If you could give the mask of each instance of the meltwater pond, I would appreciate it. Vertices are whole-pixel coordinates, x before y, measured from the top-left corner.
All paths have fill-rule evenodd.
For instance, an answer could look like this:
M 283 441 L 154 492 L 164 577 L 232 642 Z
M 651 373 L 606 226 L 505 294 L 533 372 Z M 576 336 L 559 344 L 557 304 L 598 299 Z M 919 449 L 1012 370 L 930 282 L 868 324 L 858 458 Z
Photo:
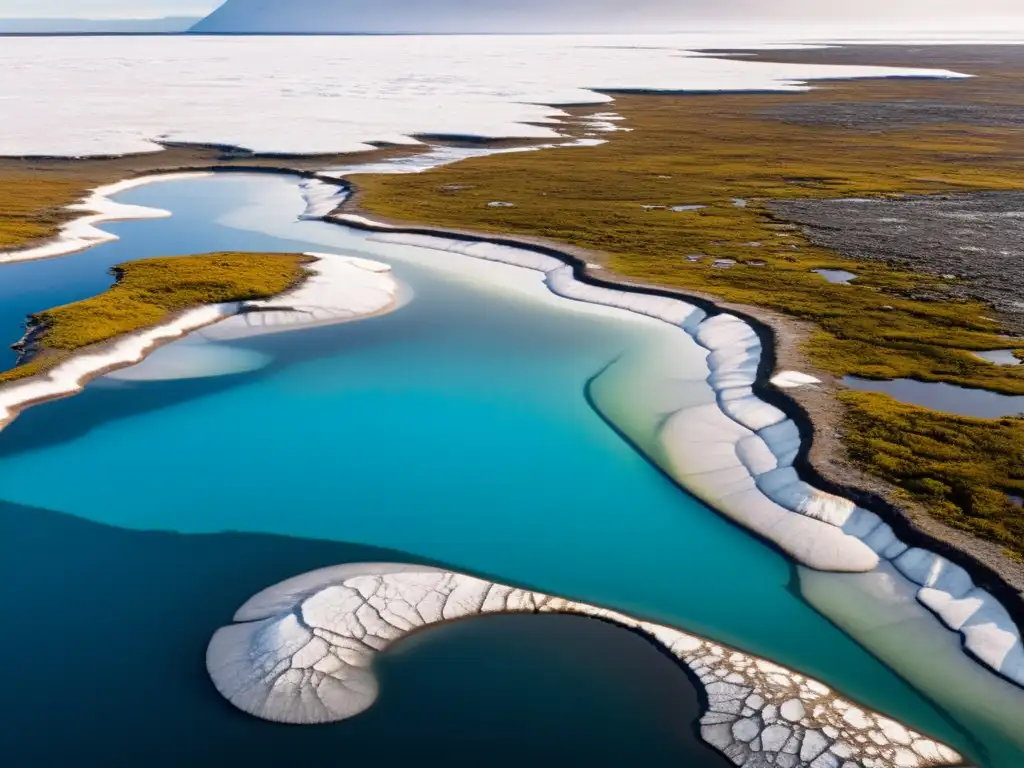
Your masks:
M 339 226 L 296 220 L 302 208 L 293 179 L 237 176 L 158 184 L 121 195 L 122 201 L 169 208 L 176 218 L 110 226 L 121 236 L 115 260 L 210 250 L 335 250 L 387 261 L 407 288 L 407 303 L 393 314 L 354 323 L 232 341 L 224 374 L 178 379 L 101 378 L 76 397 L 30 409 L 0 435 L 0 488 L 5 599 L 20 628 L 0 640 L 6 658 L 19 658 L 36 629 L 62 639 L 45 658 L 47 679 L 66 679 L 58 697 L 90 707 L 89 743 L 120 743 L 120 724 L 129 708 L 134 730 L 172 733 L 180 755 L 197 754 L 222 722 L 228 749 L 284 731 L 255 721 L 240 729 L 230 707 L 209 704 L 202 729 L 191 729 L 192 707 L 160 698 L 203 667 L 195 637 L 209 637 L 252 592 L 288 576 L 338 561 L 376 559 L 431 562 L 606 606 L 687 629 L 807 672 L 857 699 L 946 742 L 986 766 L 1013 767 L 1019 746 L 964 708 L 948 714 L 955 692 L 936 706 L 845 635 L 801 598 L 791 563 L 675 487 L 601 421 L 582 396 L 587 380 L 625 351 L 644 348 L 677 331 L 659 322 L 555 299 L 535 273 L 453 255 L 373 242 Z M 40 730 L 45 697 L 35 690 L 33 707 L 16 706 L 40 681 L 40 669 L 22 663 L 0 697 L 12 732 Z M 343 723 L 345 739 L 376 741 L 401 729 L 409 712 L 400 708 Z M 59 284 L 63 262 L 73 275 L 104 271 L 104 248 L 39 264 Z M 473 674 L 443 649 L 451 642 L 497 644 L 451 631 L 430 656 L 439 678 Z M 436 680 L 410 693 L 424 710 L 443 705 Z M 111 683 L 132 701 L 92 698 Z M 541 675 L 538 686 L 560 684 Z M 222 345 L 208 341 L 207 357 Z

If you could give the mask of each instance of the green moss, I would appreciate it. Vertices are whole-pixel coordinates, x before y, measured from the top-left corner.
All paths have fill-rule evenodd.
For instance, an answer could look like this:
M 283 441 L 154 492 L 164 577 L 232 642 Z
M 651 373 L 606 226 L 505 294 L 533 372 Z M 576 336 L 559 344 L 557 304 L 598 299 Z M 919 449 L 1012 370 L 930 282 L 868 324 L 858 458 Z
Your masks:
M 41 178 L 35 175 L 20 174 L 4 174 L 0 180 L 0 249 L 13 249 L 22 247 L 35 241 L 53 236 L 61 225 L 72 217 L 64 208 L 82 200 L 87 193 L 87 182 L 71 178 Z
M 0 383 L 18 380 L 44 371 L 67 357 L 71 352 L 164 322 L 174 314 L 200 305 L 267 298 L 287 290 L 303 278 L 309 257 L 292 254 L 246 253 L 225 252 L 205 255 L 147 259 L 123 264 L 113 268 L 118 280 L 109 290 L 95 297 L 39 313 L 31 318 L 37 331 L 34 341 L 36 353 L 30 362 L 0 374 Z
M 851 458 L 863 468 L 891 482 L 911 498 L 923 504 L 929 514 L 951 526 L 1000 544 L 1017 559 L 1024 559 L 1024 516 L 1008 495 L 1024 496 L 1024 418 L 981 420 L 939 413 L 899 402 L 885 395 L 859 392 L 844 392 L 839 396 L 847 407 L 843 427 L 845 439 Z

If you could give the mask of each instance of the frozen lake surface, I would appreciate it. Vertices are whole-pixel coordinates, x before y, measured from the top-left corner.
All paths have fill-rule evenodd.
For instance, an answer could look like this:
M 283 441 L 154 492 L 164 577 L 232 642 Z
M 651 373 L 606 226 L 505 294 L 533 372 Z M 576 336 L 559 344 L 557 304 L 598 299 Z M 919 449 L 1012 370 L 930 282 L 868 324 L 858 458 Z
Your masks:
M 813 78 L 935 74 L 932 70 L 782 64 L 717 59 L 692 54 L 694 48 L 715 46 L 762 47 L 788 38 L 735 33 L 725 35 L 617 36 L 294 37 L 139 37 L 7 38 L 0 47 L 0 102 L 19 105 L 0 121 L 0 155 L 92 155 L 158 151 L 160 140 L 235 145 L 262 152 L 331 153 L 370 149 L 368 142 L 410 143 L 419 134 L 554 138 L 559 105 L 605 102 L 612 98 L 593 89 L 710 90 L 796 90 Z

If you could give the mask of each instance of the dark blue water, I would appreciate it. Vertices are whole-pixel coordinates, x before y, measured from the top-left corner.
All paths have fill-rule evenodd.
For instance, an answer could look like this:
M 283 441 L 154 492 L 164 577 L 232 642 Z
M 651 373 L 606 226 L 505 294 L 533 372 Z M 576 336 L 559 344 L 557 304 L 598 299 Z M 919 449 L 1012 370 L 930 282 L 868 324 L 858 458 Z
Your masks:
M 969 753 L 982 749 L 964 730 L 805 603 L 794 587 L 794 568 L 780 556 L 669 483 L 598 418 L 581 395 L 587 379 L 624 350 L 645 344 L 665 327 L 578 312 L 437 270 L 392 248 L 396 276 L 416 290 L 412 302 L 390 315 L 350 324 L 231 342 L 272 359 L 263 370 L 218 378 L 154 382 L 96 382 L 80 396 L 29 410 L 0 436 L 0 497 L 6 501 L 3 564 L 18 631 L 0 634 L 6 658 L 23 657 L 28 637 L 38 637 L 48 680 L 60 679 L 60 700 L 85 701 L 104 689 L 104 715 L 69 706 L 69 718 L 86 717 L 88 750 L 125 732 L 168 735 L 183 759 L 212 753 L 215 731 L 255 735 L 253 755 L 280 747 L 292 758 L 291 730 L 240 719 L 200 679 L 205 641 L 250 594 L 285 577 L 335 562 L 382 558 L 367 548 L 395 549 L 384 560 L 426 560 L 669 623 L 798 668 Z M 281 179 L 236 178 L 172 183 L 135 190 L 121 199 L 174 209 L 176 218 L 114 226 L 123 237 L 116 261 L 154 255 L 229 249 L 307 249 L 293 241 L 305 232 L 317 248 L 353 241 L 336 226 L 295 222 L 283 207 L 283 239 L 229 228 L 224 217 L 253 197 L 278 195 Z M 42 665 L 19 665 L 17 687 L 0 688 L 0 705 L 17 711 L 15 734 L 53 727 L 41 702 L 52 693 L 33 691 L 33 707 L 19 705 Z M 434 660 L 462 641 L 485 653 L 520 652 L 468 628 L 445 630 L 421 652 Z M 438 692 L 452 674 L 470 686 L 477 667 L 435 663 L 436 681 L 409 695 L 421 710 L 440 710 Z M 362 732 L 379 747 L 384 733 L 404 732 L 405 716 Z M 591 697 L 590 718 L 628 695 L 617 685 L 615 694 Z M 338 744 L 332 728 L 302 730 L 309 745 Z M 509 662 L 517 677 L 531 677 L 532 659 Z M 495 744 L 508 736 L 496 719 L 486 732 Z M 636 724 L 627 724 L 623 739 L 646 744 Z M 539 710 L 533 723 L 550 731 L 551 710 Z M 100 258 L 100 250 L 43 264 Z M 494 710 L 525 709 L 501 699 Z M 128 647 L 134 662 L 118 663 Z M 659 718 L 642 714 L 646 729 Z
M 347 765 L 351 764 L 406 765 L 623 765 L 632 757 L 650 765 L 722 768 L 729 764 L 699 741 L 694 725 L 700 714 L 698 694 L 685 671 L 640 636 L 580 617 L 494 617 L 425 631 L 378 658 L 382 697 L 368 713 L 347 722 L 318 727 L 290 727 L 267 723 L 237 712 L 215 692 L 202 663 L 210 632 L 256 590 L 311 567 L 347 561 L 410 560 L 402 553 L 325 541 L 238 534 L 200 536 L 119 530 L 45 510 L 0 504 L 0 607 L 6 618 L 0 647 L 10 660 L 0 692 L 0 765 L 13 766 Z

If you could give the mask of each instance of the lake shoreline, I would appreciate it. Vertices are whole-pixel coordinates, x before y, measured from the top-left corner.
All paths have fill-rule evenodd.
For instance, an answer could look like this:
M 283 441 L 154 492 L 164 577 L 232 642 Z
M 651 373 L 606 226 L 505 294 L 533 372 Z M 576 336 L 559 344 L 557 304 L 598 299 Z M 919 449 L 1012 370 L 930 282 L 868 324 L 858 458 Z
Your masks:
M 719 303 L 710 297 L 658 286 L 617 280 L 614 273 L 599 267 L 599 277 L 591 267 L 600 261 L 600 254 L 542 238 L 491 234 L 390 220 L 361 208 L 358 187 L 337 212 L 324 220 L 380 233 L 437 236 L 469 243 L 486 243 L 528 250 L 558 259 L 572 270 L 574 280 L 595 287 L 681 300 L 699 307 L 710 316 L 731 315 L 746 323 L 760 339 L 762 350 L 753 389 L 755 396 L 784 412 L 798 427 L 801 445 L 792 464 L 802 481 L 823 491 L 852 501 L 879 516 L 904 543 L 943 557 L 968 573 L 976 586 L 991 593 L 1018 627 L 1024 624 L 1024 601 L 1017 586 L 1018 573 L 998 570 L 978 556 L 984 553 L 984 542 L 947 541 L 921 525 L 919 521 L 860 481 L 855 470 L 836 471 L 837 439 L 820 446 L 818 437 L 833 431 L 834 421 L 827 420 L 827 407 L 837 408 L 829 392 L 810 387 L 780 388 L 770 382 L 784 362 L 789 363 L 803 358 L 798 349 L 799 336 L 788 317 L 780 322 L 768 311 Z M 991 670 L 1019 687 L 1023 683 Z M 822 454 L 822 448 L 830 448 L 831 453 Z M 799 367 L 807 370 L 806 362 Z
M 349 189 L 352 193 L 323 221 L 383 233 L 435 236 L 471 243 L 486 243 L 528 250 L 554 258 L 571 269 L 573 279 L 582 284 L 610 290 L 685 301 L 711 316 L 735 316 L 753 330 L 760 342 L 761 352 L 752 389 L 755 397 L 785 414 L 796 426 L 800 444 L 792 464 L 801 482 L 839 498 L 851 500 L 882 519 L 905 544 L 937 554 L 969 573 L 975 585 L 991 593 L 1008 612 L 1018 626 L 1024 623 L 1024 601 L 1016 587 L 1017 573 L 1001 571 L 982 559 L 985 545 L 974 540 L 948 542 L 925 527 L 862 480 L 861 473 L 835 461 L 841 448 L 833 429 L 836 404 L 827 388 L 802 386 L 782 389 L 771 383 L 772 376 L 792 365 L 818 376 L 820 372 L 809 368 L 798 348 L 803 329 L 799 323 L 766 310 L 718 302 L 710 296 L 627 280 L 600 266 L 601 254 L 537 237 L 502 236 L 388 220 L 361 209 L 359 189 L 351 183 L 310 171 L 297 171 L 283 167 L 246 167 L 208 168 L 211 173 L 266 173 L 312 179 Z M 151 178 L 156 182 L 168 174 L 158 173 Z M 819 378 L 828 383 L 832 377 L 822 374 Z M 782 548 L 788 557 L 793 558 L 793 553 Z M 29 404 L 51 399 L 46 396 Z

